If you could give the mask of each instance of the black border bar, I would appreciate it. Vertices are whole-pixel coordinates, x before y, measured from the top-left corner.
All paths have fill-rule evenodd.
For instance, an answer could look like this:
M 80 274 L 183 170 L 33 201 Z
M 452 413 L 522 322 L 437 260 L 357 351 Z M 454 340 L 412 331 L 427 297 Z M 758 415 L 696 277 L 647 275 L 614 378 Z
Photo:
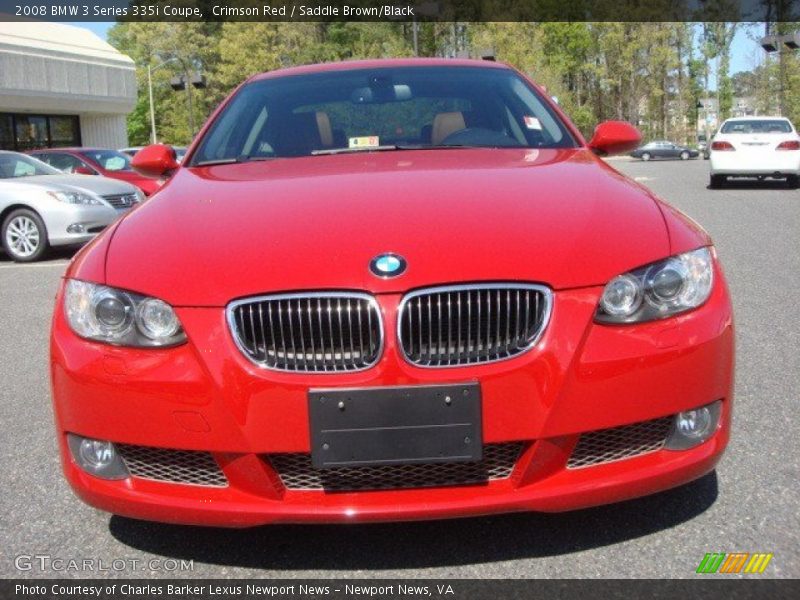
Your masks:
M 693 598 L 733 600 L 759 598 L 779 599 L 797 597 L 800 590 L 799 580 L 759 579 L 755 576 L 742 579 L 725 579 L 714 575 L 677 580 L 565 580 L 391 579 L 308 579 L 274 580 L 269 579 L 189 580 L 160 579 L 144 580 L 84 579 L 0 580 L 0 596 L 5 600 L 82 600 L 86 599 L 115 600 L 145 599 L 152 600 L 262 600 L 271 598 L 294 599 L 380 599 L 402 598 L 406 600 L 460 600 L 484 598 L 495 600 L 546 598 L 550 600 L 593 597 L 611 600 L 637 598 L 659 599 Z
M 0 0 L 0 21 L 27 19 L 56 22 L 115 21 L 195 22 L 246 21 L 273 22 L 308 21 L 318 22 L 511 22 L 542 21 L 601 22 L 686 22 L 705 21 L 728 22 L 800 22 L 800 0 Z

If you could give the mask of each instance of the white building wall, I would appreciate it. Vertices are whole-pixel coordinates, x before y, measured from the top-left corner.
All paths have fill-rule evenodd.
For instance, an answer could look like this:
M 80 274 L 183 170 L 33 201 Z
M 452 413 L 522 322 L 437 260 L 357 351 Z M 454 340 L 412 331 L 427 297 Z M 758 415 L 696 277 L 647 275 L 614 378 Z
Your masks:
M 135 105 L 137 97 L 135 66 L 132 60 L 89 31 L 78 27 L 53 23 L 18 21 L 0 22 L 0 112 L 56 115 L 60 114 L 79 115 L 83 144 L 115 148 L 127 145 L 125 118 Z
M 115 149 L 124 147 L 128 145 L 126 119 L 124 115 L 80 115 L 81 139 L 83 146 Z

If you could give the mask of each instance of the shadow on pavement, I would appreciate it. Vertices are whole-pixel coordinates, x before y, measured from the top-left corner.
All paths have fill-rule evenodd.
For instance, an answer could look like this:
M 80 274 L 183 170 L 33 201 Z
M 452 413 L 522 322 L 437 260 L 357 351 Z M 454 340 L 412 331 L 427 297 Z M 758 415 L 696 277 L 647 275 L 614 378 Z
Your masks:
M 275 525 L 243 530 L 166 525 L 112 516 L 108 526 L 113 537 L 132 548 L 158 555 L 218 565 L 279 570 L 372 570 L 438 567 L 560 555 L 622 542 L 674 527 L 694 518 L 712 506 L 719 494 L 716 472 L 711 473 L 687 485 L 655 495 L 622 503 L 567 513 L 550 514 L 526 513 L 477 518 L 424 522 L 350 525 Z

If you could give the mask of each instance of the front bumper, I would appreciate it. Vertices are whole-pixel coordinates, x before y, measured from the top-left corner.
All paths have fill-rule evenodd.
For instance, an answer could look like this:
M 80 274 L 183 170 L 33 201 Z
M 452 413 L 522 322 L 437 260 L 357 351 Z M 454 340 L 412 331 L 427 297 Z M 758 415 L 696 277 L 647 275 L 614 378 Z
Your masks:
M 59 293 L 51 340 L 53 395 L 64 473 L 77 494 L 90 504 L 114 513 L 159 521 L 240 527 L 283 522 L 347 522 L 441 518 L 515 511 L 564 511 L 637 497 L 686 483 L 712 470 L 728 442 L 732 407 L 733 333 L 731 306 L 723 277 L 719 270 L 713 295 L 701 309 L 665 321 L 616 328 L 591 322 L 601 287 L 555 292 L 551 322 L 535 349 L 505 362 L 450 369 L 420 369 L 402 361 L 392 335 L 388 334 L 383 355 L 378 365 L 364 372 L 308 375 L 257 369 L 238 352 L 227 328 L 223 308 L 177 308 L 190 342 L 182 347 L 160 350 L 131 350 L 87 342 L 76 337 L 64 321 Z M 509 477 L 478 484 L 352 492 L 287 489 L 268 455 L 310 452 L 307 400 L 309 387 L 360 387 L 452 383 L 479 381 L 483 399 L 483 443 L 521 442 L 523 448 Z M 227 479 L 227 487 L 205 487 L 131 477 L 120 481 L 101 480 L 80 470 L 65 444 L 67 433 L 139 446 L 210 452 Z M 704 405 L 722 399 L 721 423 L 715 435 L 701 445 L 686 451 L 659 450 L 596 466 L 569 470 L 566 465 L 582 433 L 650 420 Z M 396 330 L 394 321 L 400 295 L 379 296 L 388 333 Z
M 60 246 L 84 243 L 92 239 L 104 229 L 130 210 L 126 209 L 120 210 L 108 206 L 92 205 L 76 205 L 59 202 L 51 202 L 46 210 L 40 211 L 48 233 L 48 240 L 51 246 Z M 83 225 L 83 231 L 73 232 L 67 228 L 75 224 Z

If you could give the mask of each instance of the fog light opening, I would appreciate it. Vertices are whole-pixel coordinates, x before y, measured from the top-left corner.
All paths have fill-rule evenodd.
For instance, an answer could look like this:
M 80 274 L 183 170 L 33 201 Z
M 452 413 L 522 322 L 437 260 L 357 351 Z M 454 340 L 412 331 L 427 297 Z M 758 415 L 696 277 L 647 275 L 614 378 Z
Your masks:
M 722 401 L 717 401 L 699 408 L 681 412 L 675 415 L 672 430 L 665 444 L 665 448 L 673 450 L 685 450 L 696 446 L 708 440 L 717 431 L 721 409 Z
M 72 223 L 67 228 L 67 232 L 73 234 L 82 233 L 86 233 L 86 225 L 82 223 Z
M 99 478 L 112 480 L 123 479 L 129 476 L 127 469 L 123 461 L 112 442 L 87 438 L 73 434 L 68 434 L 68 444 L 75 463 L 84 471 Z

